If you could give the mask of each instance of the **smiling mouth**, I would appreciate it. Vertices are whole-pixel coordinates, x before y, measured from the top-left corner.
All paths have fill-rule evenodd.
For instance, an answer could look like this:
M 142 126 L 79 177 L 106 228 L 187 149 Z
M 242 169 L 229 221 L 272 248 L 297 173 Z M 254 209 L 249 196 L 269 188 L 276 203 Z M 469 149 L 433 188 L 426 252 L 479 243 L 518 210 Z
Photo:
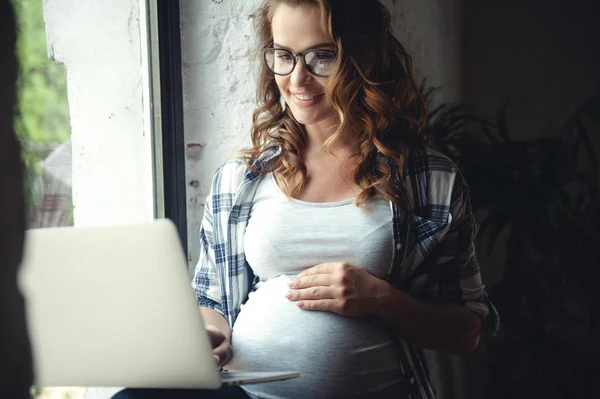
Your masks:
M 294 95 L 295 98 L 301 101 L 309 101 L 314 99 L 322 95 L 323 94 L 320 94 L 316 95 Z

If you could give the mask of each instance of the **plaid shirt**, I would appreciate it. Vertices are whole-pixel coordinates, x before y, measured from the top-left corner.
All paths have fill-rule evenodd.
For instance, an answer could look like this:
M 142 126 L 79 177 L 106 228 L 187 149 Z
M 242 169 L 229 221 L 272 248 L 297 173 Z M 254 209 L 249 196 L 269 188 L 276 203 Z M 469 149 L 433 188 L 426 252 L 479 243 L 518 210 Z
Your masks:
M 410 152 L 402 177 L 409 197 L 409 211 L 405 212 L 390 202 L 393 217 L 394 261 L 388 280 L 392 285 L 417 297 L 449 300 L 462 304 L 483 318 L 485 335 L 494 335 L 498 330 L 499 318 L 482 283 L 474 246 L 477 227 L 471 209 L 467 186 L 454 163 L 442 154 L 430 149 L 415 149 Z M 262 174 L 248 170 L 241 160 L 230 160 L 216 171 L 206 203 L 200 236 L 200 256 L 192 284 L 199 305 L 211 308 L 224 315 L 232 327 L 256 279 L 246 261 L 244 251 L 244 236 L 254 195 Z M 401 365 L 411 398 L 436 398 L 431 384 L 423 350 L 406 341 L 396 334 L 402 350 Z M 253 165 L 258 171 L 281 152 L 278 148 L 266 153 Z M 394 162 L 384 157 L 397 179 L 400 175 Z

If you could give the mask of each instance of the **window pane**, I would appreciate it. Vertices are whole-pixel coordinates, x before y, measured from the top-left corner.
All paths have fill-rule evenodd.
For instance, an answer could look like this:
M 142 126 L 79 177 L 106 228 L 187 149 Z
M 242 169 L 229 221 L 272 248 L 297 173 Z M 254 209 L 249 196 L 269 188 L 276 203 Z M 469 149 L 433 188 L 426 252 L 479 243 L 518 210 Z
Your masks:
M 27 176 L 25 185 L 29 204 L 29 228 L 68 226 L 86 227 L 145 222 L 154 218 L 154 185 L 159 183 L 153 179 L 153 152 L 152 87 L 149 79 L 146 2 L 135 0 L 108 2 L 92 0 L 12 0 L 18 26 L 17 56 L 20 64 L 15 126 L 22 144 Z M 111 397 L 117 388 L 59 388 L 33 387 L 32 392 L 37 399 L 61 398 L 80 399 L 97 397 Z M 75 319 L 72 324 L 62 322 L 66 334 L 85 334 Z M 33 347 L 44 330 L 29 334 Z M 34 368 L 40 365 L 34 353 Z M 70 367 L 81 367 L 71 362 Z
M 69 116 L 65 69 L 48 58 L 42 0 L 12 0 L 19 30 L 17 42 L 17 54 L 20 65 L 20 71 L 18 85 L 18 102 L 16 112 L 16 130 L 23 147 L 23 156 L 26 167 L 26 191 L 29 205 L 28 212 L 30 228 L 61 226 L 73 225 L 73 207 L 71 183 L 72 173 Z
M 19 62 L 18 97 L 16 109 L 15 128 L 22 145 L 22 155 L 25 166 L 25 187 L 28 205 L 28 228 L 34 228 L 64 226 L 74 225 L 71 182 L 72 178 L 69 109 L 67 96 L 66 75 L 64 67 L 50 60 L 48 56 L 42 0 L 12 0 L 18 29 L 17 42 L 17 57 Z M 32 397 L 39 399 L 83 399 L 84 389 L 73 387 L 32 387 Z

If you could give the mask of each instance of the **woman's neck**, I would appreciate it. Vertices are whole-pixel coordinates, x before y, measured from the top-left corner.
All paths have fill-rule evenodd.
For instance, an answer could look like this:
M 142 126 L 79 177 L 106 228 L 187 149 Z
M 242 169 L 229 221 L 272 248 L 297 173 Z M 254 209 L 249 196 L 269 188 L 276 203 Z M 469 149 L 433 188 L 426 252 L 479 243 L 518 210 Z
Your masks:
M 332 153 L 334 154 L 348 157 L 358 152 L 358 148 L 356 140 L 350 140 L 350 135 L 345 132 L 341 132 L 339 138 L 326 149 L 325 145 L 335 133 L 339 127 L 339 123 L 333 123 L 333 121 L 323 121 L 318 124 L 312 125 L 306 125 L 305 127 L 308 138 L 308 144 L 305 150 L 306 154 L 320 154 Z

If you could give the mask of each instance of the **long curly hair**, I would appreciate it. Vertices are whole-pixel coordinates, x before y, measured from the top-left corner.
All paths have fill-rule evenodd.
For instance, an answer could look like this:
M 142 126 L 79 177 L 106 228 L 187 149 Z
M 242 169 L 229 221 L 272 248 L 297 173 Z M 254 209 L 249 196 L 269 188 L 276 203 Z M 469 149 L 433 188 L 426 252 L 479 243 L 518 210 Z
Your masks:
M 362 190 L 354 202 L 359 206 L 376 193 L 405 208 L 407 199 L 400 179 L 392 179 L 392 170 L 381 153 L 397 163 L 399 171 L 403 170 L 409 148 L 425 145 L 423 131 L 426 115 L 426 105 L 413 78 L 411 58 L 393 34 L 391 27 L 391 14 L 378 0 L 264 0 L 261 7 L 253 14 L 259 49 L 270 47 L 273 41 L 271 23 L 275 8 L 282 3 L 292 6 L 308 4 L 320 8 L 323 28 L 331 37 L 337 48 L 337 58 L 333 73 L 328 78 L 326 93 L 339 120 L 339 126 L 325 144 L 326 150 L 346 132 L 350 132 L 358 145 L 357 161 L 354 171 L 354 181 Z M 284 190 L 288 196 L 296 197 L 303 191 L 307 178 L 307 168 L 302 159 L 308 140 L 304 126 L 296 121 L 289 108 L 280 104 L 280 93 L 273 73 L 261 62 L 257 95 L 258 105 L 254 112 L 251 133 L 252 147 L 241 152 L 248 167 L 267 149 L 276 146 L 281 148 L 281 152 L 262 173 L 273 172 L 285 182 L 293 182 L 286 185 Z

